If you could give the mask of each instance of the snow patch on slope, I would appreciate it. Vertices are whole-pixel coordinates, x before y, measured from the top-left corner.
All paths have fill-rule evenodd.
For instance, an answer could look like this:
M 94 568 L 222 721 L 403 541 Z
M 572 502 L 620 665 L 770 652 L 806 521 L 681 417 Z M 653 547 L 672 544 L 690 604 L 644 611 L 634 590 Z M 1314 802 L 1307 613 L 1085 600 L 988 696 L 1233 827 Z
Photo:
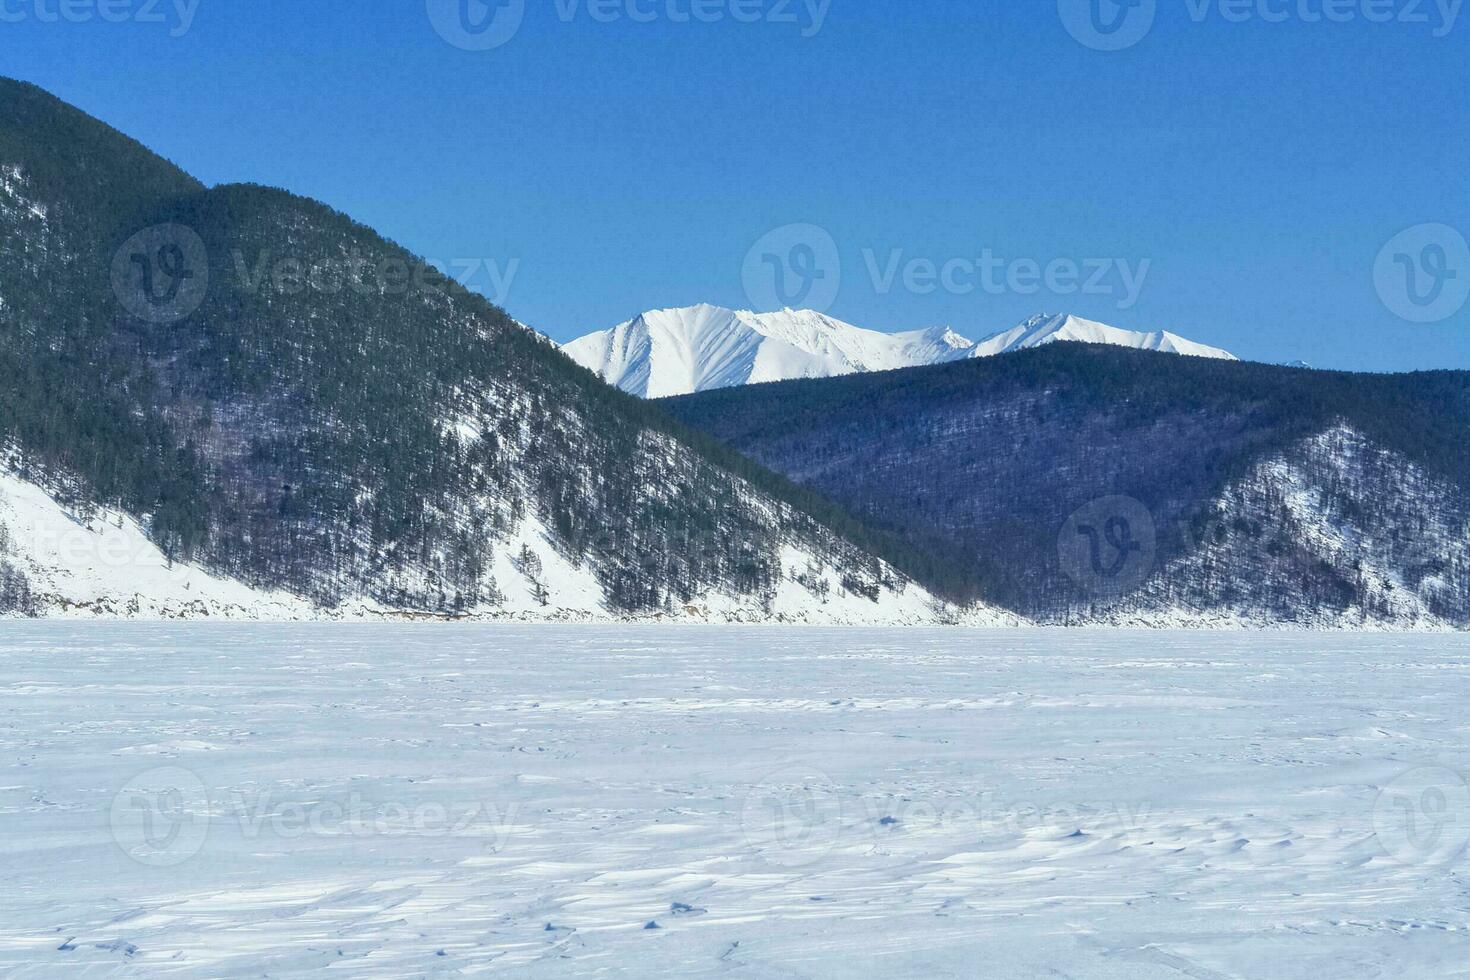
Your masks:
M 1456 628 L 1438 609 L 1438 600 L 1470 585 L 1470 512 L 1460 494 L 1401 455 L 1384 449 L 1344 424 L 1306 439 L 1274 458 L 1263 462 L 1226 489 L 1214 506 L 1217 533 L 1180 558 L 1129 602 L 1096 618 L 1107 625 L 1156 627 L 1349 629 L 1379 631 L 1442 631 Z M 1303 576 L 1328 573 L 1360 585 L 1362 600 L 1342 609 L 1311 601 L 1303 590 Z M 1160 580 L 1196 584 L 1170 591 Z M 1213 601 L 1228 584 L 1228 600 L 1224 605 Z M 1292 555 L 1291 564 L 1277 559 Z
M 604 590 L 590 568 L 573 563 L 558 551 L 548 530 L 534 515 L 528 515 L 507 540 L 496 542 L 494 548 L 493 574 L 503 596 L 501 605 L 483 607 L 476 611 L 481 615 L 504 615 L 540 617 L 559 619 L 612 618 L 606 608 Z
M 101 509 L 86 515 L 65 507 L 42 488 L 7 469 L 0 469 L 0 526 L 4 531 L 4 562 L 24 576 L 36 613 L 52 617 L 128 616 L 142 618 L 217 617 L 295 619 L 310 617 L 313 608 L 305 601 L 285 593 L 262 592 L 191 565 L 169 561 L 131 516 Z
M 47 220 L 48 210 L 45 205 L 30 198 L 25 192 L 30 184 L 21 167 L 13 165 L 0 165 L 0 207 L 0 214 L 20 214 L 43 223 Z M 7 197 L 10 203 L 5 202 Z
M 768 622 L 792 624 L 885 626 L 930 625 L 958 622 L 960 613 L 936 599 L 916 584 L 879 578 L 863 580 L 839 571 L 829 560 L 789 543 L 782 549 L 780 581 L 762 609 L 752 609 L 744 602 L 720 595 L 705 596 L 683 610 L 686 617 L 701 622 Z M 1021 623 L 1018 617 L 990 607 L 978 606 L 969 612 L 968 626 L 1015 626 Z

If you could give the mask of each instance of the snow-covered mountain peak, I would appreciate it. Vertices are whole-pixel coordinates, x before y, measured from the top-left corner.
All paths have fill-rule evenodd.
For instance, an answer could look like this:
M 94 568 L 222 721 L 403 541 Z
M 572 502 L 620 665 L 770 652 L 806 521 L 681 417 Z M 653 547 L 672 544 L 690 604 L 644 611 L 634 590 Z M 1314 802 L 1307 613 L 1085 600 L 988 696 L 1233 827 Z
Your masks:
M 1166 331 L 1142 332 L 1125 330 L 1072 315 L 1040 314 L 1009 330 L 988 337 L 976 344 L 970 356 L 983 357 L 1065 341 L 1101 344 L 1211 358 L 1236 360 L 1235 356 L 1221 349 L 1197 343 Z
M 894 333 L 863 329 L 816 311 L 787 309 L 771 314 L 702 305 L 648 311 L 611 329 L 584 336 L 562 347 L 570 357 L 620 388 L 643 397 L 655 398 L 746 384 L 802 378 L 816 378 L 929 365 L 1023 349 L 1058 341 L 1081 341 L 1199 356 L 1234 359 L 1229 353 L 1165 332 L 1137 333 L 1072 316 L 1040 315 L 977 344 L 946 326 Z
M 649 311 L 611 329 L 587 335 L 562 347 L 569 356 L 616 386 L 637 395 L 653 398 L 768 381 L 824 377 L 937 363 L 966 357 L 972 343 L 944 327 L 898 334 L 866 330 L 816 311 L 788 309 L 772 313 L 755 313 L 702 304 L 690 307 Z

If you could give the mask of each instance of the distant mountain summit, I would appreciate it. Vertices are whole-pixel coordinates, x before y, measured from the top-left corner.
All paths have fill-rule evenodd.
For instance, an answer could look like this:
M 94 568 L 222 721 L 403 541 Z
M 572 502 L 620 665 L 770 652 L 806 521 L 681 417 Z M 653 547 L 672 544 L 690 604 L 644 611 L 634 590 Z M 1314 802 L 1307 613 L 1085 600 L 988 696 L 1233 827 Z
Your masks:
M 946 328 L 894 334 L 862 329 L 816 312 L 787 310 L 766 315 L 700 304 L 694 307 L 650 311 L 611 329 L 587 335 L 562 347 L 569 356 L 617 387 L 643 397 L 653 398 L 769 381 L 825 377 L 945 362 L 966 357 L 973 344 Z
M 700 304 L 692 307 L 650 311 L 615 327 L 574 340 L 562 348 L 568 355 L 618 388 L 642 397 L 656 398 L 772 381 L 828 377 L 937 364 L 1004 353 L 1059 341 L 1101 343 L 1130 348 L 1234 360 L 1232 354 L 1163 331 L 1148 333 L 1128 331 L 1072 316 L 1042 315 L 976 343 L 945 326 L 896 334 L 864 329 L 811 310 L 759 314 Z
M 1069 315 L 1041 314 L 1008 331 L 993 335 L 977 343 L 970 352 L 971 357 L 991 356 L 1062 341 L 1102 344 L 1121 347 L 1225 360 L 1239 360 L 1234 355 L 1224 350 L 1195 342 L 1166 331 L 1146 332 L 1130 331 Z

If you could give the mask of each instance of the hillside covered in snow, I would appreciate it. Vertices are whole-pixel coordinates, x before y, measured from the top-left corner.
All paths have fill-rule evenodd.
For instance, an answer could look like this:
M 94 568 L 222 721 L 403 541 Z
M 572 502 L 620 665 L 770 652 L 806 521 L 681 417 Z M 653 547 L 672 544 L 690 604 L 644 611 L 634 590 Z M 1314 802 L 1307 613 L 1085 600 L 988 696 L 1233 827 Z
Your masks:
M 996 603 L 1042 621 L 1062 623 L 1273 625 L 1308 627 L 1470 628 L 1470 372 L 1435 372 L 1396 376 L 1335 373 L 1071 343 L 1049 344 L 1005 356 L 903 371 L 716 391 L 661 401 L 671 412 L 945 562 L 953 576 L 932 581 L 949 593 Z
M 501 311 L 370 229 L 317 202 L 253 184 L 207 187 L 141 145 L 31 85 L 0 79 L 0 612 L 27 615 L 394 615 L 906 622 L 951 615 L 913 579 L 925 563 L 895 539 L 875 535 L 838 508 L 588 375 Z

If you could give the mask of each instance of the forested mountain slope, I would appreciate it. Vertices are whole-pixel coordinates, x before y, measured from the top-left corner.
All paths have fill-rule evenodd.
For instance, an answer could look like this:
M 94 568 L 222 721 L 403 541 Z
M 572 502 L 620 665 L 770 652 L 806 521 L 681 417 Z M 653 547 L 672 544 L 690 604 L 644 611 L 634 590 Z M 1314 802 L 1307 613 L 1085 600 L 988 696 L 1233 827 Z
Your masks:
M 1320 372 L 1070 343 L 936 367 L 715 391 L 660 402 L 676 415 L 964 571 L 930 584 L 956 595 L 977 596 L 1050 621 L 1299 623 L 1470 626 L 1470 374 L 1458 371 L 1389 376 Z
M 350 604 L 441 613 L 567 608 L 594 614 L 706 612 L 716 616 L 895 621 L 929 616 L 929 597 L 879 556 L 915 562 L 823 500 L 673 422 L 664 412 L 604 385 L 481 297 L 460 288 L 390 241 L 320 203 L 257 185 L 206 187 L 145 148 L 31 85 L 0 79 L 0 440 L 7 483 L 0 484 L 3 601 L 14 610 L 45 613 L 60 604 L 118 611 L 119 595 L 88 597 L 83 580 L 107 563 L 84 551 L 131 528 L 159 568 L 194 567 L 199 582 L 226 582 L 326 610 Z M 57 555 L 52 505 L 80 530 L 82 555 Z

